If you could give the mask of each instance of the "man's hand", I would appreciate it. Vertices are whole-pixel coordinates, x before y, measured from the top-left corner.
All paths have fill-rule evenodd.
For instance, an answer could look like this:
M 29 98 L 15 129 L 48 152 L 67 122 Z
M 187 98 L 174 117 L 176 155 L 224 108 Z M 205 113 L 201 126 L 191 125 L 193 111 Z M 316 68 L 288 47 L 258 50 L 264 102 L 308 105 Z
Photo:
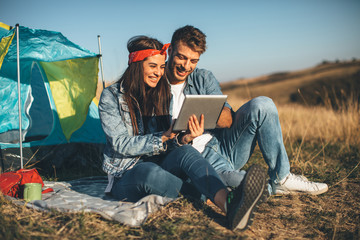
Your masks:
M 224 107 L 221 113 L 217 123 L 217 128 L 230 128 L 232 124 L 232 118 L 231 109 L 227 107 Z
M 189 126 L 190 133 L 190 137 L 195 138 L 202 135 L 204 131 L 204 115 L 202 114 L 200 118 L 200 124 L 199 121 L 198 122 L 197 117 L 194 115 L 191 116 L 189 120 L 188 126 Z

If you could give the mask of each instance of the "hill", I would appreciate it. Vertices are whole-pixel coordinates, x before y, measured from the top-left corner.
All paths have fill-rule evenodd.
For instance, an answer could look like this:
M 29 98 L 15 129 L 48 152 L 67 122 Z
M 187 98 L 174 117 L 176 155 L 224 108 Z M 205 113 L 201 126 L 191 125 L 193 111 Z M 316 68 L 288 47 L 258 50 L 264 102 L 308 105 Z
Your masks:
M 345 101 L 350 98 L 355 99 L 359 102 L 360 88 L 360 60 L 351 60 L 353 61 L 337 62 L 324 62 L 314 67 L 302 70 L 290 72 L 281 72 L 249 79 L 241 79 L 234 81 L 222 83 L 221 85 L 223 93 L 229 95 L 229 102 L 237 100 L 245 101 L 254 97 L 263 95 L 270 97 L 277 103 L 304 103 L 308 105 L 327 104 L 334 106 L 341 101 Z

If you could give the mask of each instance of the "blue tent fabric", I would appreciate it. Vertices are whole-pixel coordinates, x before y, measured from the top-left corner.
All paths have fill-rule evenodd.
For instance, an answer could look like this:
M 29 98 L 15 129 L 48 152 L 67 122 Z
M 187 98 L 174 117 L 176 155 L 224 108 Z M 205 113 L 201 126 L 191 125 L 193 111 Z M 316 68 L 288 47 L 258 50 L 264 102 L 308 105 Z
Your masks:
M 57 61 L 76 58 L 85 57 L 91 57 L 97 55 L 75 44 L 70 41 L 59 32 L 36 29 L 31 29 L 26 27 L 20 26 L 19 29 L 20 32 L 19 37 L 20 46 L 19 44 L 19 50 L 21 54 L 21 60 L 53 61 Z M 15 61 L 15 63 L 17 59 L 16 44 L 16 40 L 14 37 L 14 44 L 11 45 L 8 52 L 7 57 L 9 61 Z M 16 29 L 14 28 L 6 35 L 4 37 L 12 35 Z
M 26 28 L 20 25 L 19 44 L 20 51 L 21 81 L 21 95 L 22 117 L 23 141 L 23 147 L 63 144 L 68 142 L 65 137 L 61 128 L 54 101 L 48 81 L 39 63 L 40 61 L 47 62 L 59 61 L 77 58 L 97 57 L 97 55 L 71 42 L 59 32 Z M 19 146 L 19 126 L 17 84 L 17 60 L 16 37 L 14 37 L 0 70 L 0 149 L 14 148 Z M 89 107 L 88 114 L 84 125 L 72 135 L 69 142 L 99 143 L 105 143 L 105 136 L 101 127 L 97 106 L 92 102 Z M 16 29 L 13 29 L 7 32 L 1 31 L 2 38 L 12 35 Z
M 0 38 L 2 38 L 4 36 L 9 34 L 9 30 L 8 30 L 4 28 L 0 27 Z

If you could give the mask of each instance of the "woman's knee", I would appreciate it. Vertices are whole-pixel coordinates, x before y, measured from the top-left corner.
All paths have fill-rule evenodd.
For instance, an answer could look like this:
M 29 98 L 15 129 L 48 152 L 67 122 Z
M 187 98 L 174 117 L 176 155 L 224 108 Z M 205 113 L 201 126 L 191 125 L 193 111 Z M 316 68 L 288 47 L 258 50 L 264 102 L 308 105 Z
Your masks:
M 189 158 L 194 159 L 192 160 L 202 158 L 201 154 L 191 145 L 184 145 L 175 149 L 170 153 L 168 157 L 172 158 L 174 160 L 178 161 L 182 161 Z
M 156 164 L 151 162 L 145 162 L 136 165 L 125 173 L 124 176 L 115 183 L 112 190 L 112 194 L 116 197 L 123 200 L 126 199 L 127 201 L 136 202 L 141 198 L 147 195 L 152 194 L 156 194 L 171 197 L 177 197 L 178 192 L 181 187 L 182 182 Z
M 132 174 L 136 175 L 135 178 L 140 180 L 144 183 L 149 184 L 157 184 L 157 181 L 159 181 L 159 179 L 166 179 L 166 175 L 168 175 L 168 172 L 166 171 L 157 164 L 156 163 L 148 162 L 143 164 L 142 165 L 137 171 L 136 171 Z

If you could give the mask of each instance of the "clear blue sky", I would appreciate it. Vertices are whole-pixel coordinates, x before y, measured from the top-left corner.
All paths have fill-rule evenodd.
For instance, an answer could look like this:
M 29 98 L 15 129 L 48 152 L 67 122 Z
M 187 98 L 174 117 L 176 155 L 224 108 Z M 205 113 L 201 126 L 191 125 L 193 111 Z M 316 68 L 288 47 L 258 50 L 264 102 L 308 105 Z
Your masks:
M 126 42 L 130 37 L 141 34 L 155 37 L 165 43 L 169 41 L 174 30 L 187 24 L 193 25 L 199 28 L 207 35 L 208 49 L 201 57 L 198 67 L 210 69 L 221 82 L 233 80 L 243 77 L 253 77 L 276 72 L 297 70 L 313 66 L 323 61 L 360 59 L 360 0 L 281 0 L 247 1 L 235 0 L 211 1 L 181 0 L 173 1 L 113 0 L 89 0 L 85 1 L 73 0 L 52 1 L 48 0 L 0 0 L 0 22 L 13 26 L 17 23 L 25 27 L 58 31 L 63 33 L 67 38 L 77 44 L 98 54 L 97 34 L 101 36 L 105 80 L 110 81 L 116 80 L 123 72 L 127 65 L 127 57 Z

